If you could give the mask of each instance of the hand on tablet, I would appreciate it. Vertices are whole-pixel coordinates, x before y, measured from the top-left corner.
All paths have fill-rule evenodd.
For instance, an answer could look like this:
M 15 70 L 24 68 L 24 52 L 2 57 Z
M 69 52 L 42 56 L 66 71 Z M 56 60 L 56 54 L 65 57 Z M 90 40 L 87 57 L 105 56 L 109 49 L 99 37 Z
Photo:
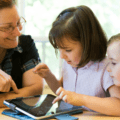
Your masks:
M 0 92 L 9 92 L 11 87 L 12 87 L 14 92 L 17 93 L 18 93 L 18 89 L 15 83 L 12 79 L 12 77 L 0 69 Z
M 33 72 L 40 75 L 41 77 L 46 78 L 48 77 L 49 73 L 51 73 L 47 65 L 43 63 L 39 63 L 34 69 Z
M 77 98 L 79 97 L 77 93 L 69 91 L 66 90 L 61 87 L 59 87 L 56 92 L 56 93 L 58 96 L 54 99 L 52 103 L 53 103 L 53 104 L 62 99 L 63 101 L 72 105 L 78 106 L 77 105 L 77 101 L 78 99 Z

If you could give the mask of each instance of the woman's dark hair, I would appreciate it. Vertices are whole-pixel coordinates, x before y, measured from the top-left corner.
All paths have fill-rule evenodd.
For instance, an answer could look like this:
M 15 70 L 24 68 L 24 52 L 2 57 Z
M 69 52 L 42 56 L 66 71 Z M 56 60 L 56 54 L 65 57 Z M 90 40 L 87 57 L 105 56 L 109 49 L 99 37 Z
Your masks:
M 90 61 L 100 61 L 104 59 L 106 54 L 107 44 L 107 39 L 105 34 L 101 27 L 100 23 L 99 22 L 90 8 L 86 7 L 88 6 L 80 5 L 82 6 L 73 7 L 63 10 L 58 16 L 54 22 L 53 21 L 52 27 L 49 33 L 49 40 L 55 49 L 56 51 L 58 48 L 62 48 L 63 45 L 64 47 L 64 43 L 63 38 L 71 39 L 75 41 L 79 41 L 81 44 L 83 48 L 83 52 L 82 55 L 81 60 L 78 66 L 82 66 L 86 64 Z
M 112 43 L 116 41 L 120 41 L 120 33 L 117 34 L 112 36 L 109 40 L 107 44 L 108 47 L 111 43 Z
M 15 1 L 17 0 L 0 0 L 0 10 L 4 8 L 11 8 L 14 4 L 15 6 Z

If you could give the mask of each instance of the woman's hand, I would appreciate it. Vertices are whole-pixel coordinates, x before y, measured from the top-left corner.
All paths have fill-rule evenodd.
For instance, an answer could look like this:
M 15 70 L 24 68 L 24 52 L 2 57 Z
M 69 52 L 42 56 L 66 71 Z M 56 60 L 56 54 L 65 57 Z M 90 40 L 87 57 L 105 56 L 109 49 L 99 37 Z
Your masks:
M 78 94 L 74 92 L 68 91 L 64 89 L 61 87 L 59 87 L 57 91 L 56 90 L 56 94 L 59 95 L 54 99 L 52 103 L 54 104 L 55 103 L 61 99 L 65 102 L 70 104 L 73 105 L 78 106 L 77 102 L 79 98 L 80 94 Z M 79 105 L 80 107 L 80 102 Z M 82 103 L 81 104 L 82 106 Z
M 14 92 L 17 93 L 18 93 L 18 89 L 15 83 L 12 79 L 12 77 L 0 69 L 0 92 L 9 92 L 11 87 L 12 87 Z
M 39 63 L 34 69 L 33 72 L 40 75 L 42 78 L 46 78 L 50 75 L 48 74 L 52 74 L 51 73 L 47 65 L 43 63 Z

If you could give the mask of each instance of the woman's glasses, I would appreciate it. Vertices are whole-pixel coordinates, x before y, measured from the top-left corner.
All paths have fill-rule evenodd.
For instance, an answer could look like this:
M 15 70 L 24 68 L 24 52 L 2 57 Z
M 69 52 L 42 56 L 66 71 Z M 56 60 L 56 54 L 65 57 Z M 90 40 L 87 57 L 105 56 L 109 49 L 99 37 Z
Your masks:
M 0 27 L 0 31 L 7 33 L 12 33 L 14 31 L 15 27 L 17 27 L 19 31 L 21 31 L 23 26 L 26 22 L 26 21 L 22 16 L 18 21 L 16 26 L 15 26 L 11 25 L 11 24 L 5 27 Z M 8 24 L 9 24 L 9 23 L 8 22 Z M 1 24 L 0 23 L 0 25 L 1 25 Z M 2 23 L 2 25 L 3 25 L 3 24 Z

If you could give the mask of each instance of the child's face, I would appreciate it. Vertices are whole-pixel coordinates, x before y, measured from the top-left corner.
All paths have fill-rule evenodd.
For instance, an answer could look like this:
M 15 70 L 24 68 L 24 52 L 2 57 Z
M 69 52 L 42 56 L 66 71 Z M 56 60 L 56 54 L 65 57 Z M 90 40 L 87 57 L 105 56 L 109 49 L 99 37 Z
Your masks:
M 109 47 L 108 45 L 107 51 L 109 62 L 110 62 L 107 68 L 108 72 L 110 72 L 110 75 L 113 79 L 115 85 L 120 86 L 120 41 L 116 41 L 112 43 L 111 43 Z
M 60 57 L 63 59 L 69 64 L 73 67 L 77 67 L 77 66 L 79 63 L 81 59 L 81 57 L 83 50 L 80 42 L 78 41 L 73 41 L 69 39 L 69 40 L 65 38 L 63 39 L 64 43 L 62 44 L 64 44 L 63 48 L 59 48 L 60 53 Z

